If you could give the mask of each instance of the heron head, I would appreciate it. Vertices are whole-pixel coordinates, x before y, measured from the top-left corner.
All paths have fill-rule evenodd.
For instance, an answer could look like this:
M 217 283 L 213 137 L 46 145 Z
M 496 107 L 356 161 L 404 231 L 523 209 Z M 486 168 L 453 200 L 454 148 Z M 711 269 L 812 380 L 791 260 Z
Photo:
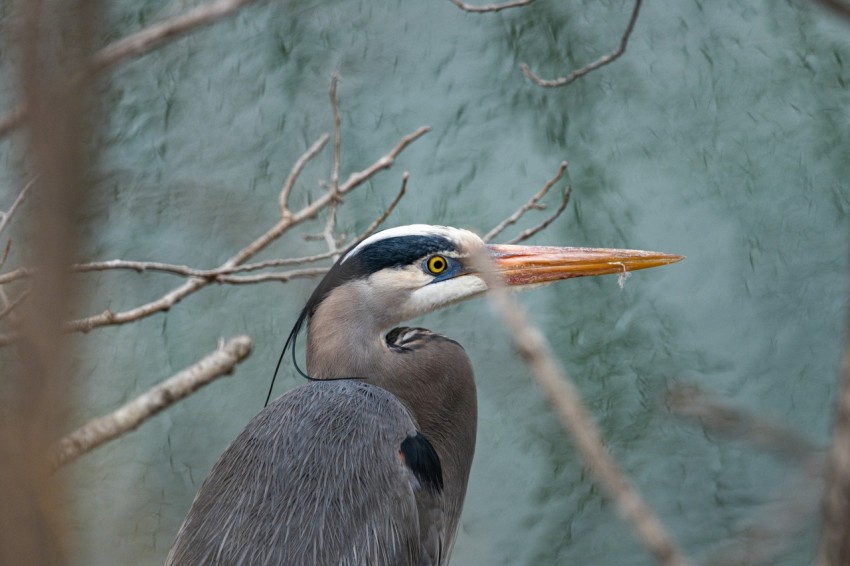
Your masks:
M 683 257 L 664 253 L 616 249 L 505 245 L 489 245 L 472 232 L 458 228 L 417 224 L 388 229 L 370 236 L 342 255 L 317 286 L 290 332 L 278 362 L 278 368 L 287 349 L 292 345 L 293 362 L 299 373 L 309 378 L 298 366 L 295 356 L 295 341 L 305 322 L 310 318 L 312 330 L 324 335 L 317 341 L 356 329 L 365 336 L 384 331 L 401 322 L 482 294 L 488 289 L 488 281 L 500 280 L 505 285 L 516 288 L 526 288 L 550 283 L 567 278 L 608 274 L 621 274 L 680 261 Z M 319 318 L 322 322 L 319 329 L 314 325 Z
M 488 245 L 472 232 L 452 227 L 425 225 L 407 225 L 384 230 L 369 237 L 342 256 L 319 285 L 308 302 L 306 313 L 311 316 L 322 303 L 344 289 L 346 302 L 357 312 L 367 313 L 383 328 L 388 328 L 398 323 L 481 294 L 488 289 L 487 281 L 494 281 L 482 272 L 489 268 L 507 287 L 526 288 L 574 277 L 621 273 L 663 265 L 681 260 L 681 256 L 636 250 L 514 245 Z

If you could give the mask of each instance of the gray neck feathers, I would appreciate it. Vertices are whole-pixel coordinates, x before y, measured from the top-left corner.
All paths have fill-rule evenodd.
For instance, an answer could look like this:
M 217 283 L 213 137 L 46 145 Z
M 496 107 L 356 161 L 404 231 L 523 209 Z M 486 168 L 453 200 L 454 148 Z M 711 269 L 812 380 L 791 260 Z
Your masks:
M 462 505 L 474 450 L 477 418 L 476 391 L 470 362 L 464 350 L 455 342 L 427 332 L 418 333 L 406 347 L 390 348 L 384 336 L 397 321 L 384 317 L 388 309 L 377 301 L 389 301 L 390 297 L 375 297 L 373 293 L 363 292 L 362 283 L 352 282 L 338 287 L 319 304 L 309 321 L 307 331 L 307 369 L 310 376 L 319 379 L 348 377 L 363 378 L 366 383 L 382 387 L 394 395 L 407 407 L 421 431 L 437 450 L 443 466 L 446 496 L 453 507 Z

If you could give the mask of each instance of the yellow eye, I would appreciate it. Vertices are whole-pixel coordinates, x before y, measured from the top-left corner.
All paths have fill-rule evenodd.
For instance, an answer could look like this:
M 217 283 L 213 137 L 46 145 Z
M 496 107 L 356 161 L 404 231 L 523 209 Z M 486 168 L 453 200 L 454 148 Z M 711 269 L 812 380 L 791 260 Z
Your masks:
M 439 255 L 435 255 L 427 260 L 427 267 L 429 271 L 433 274 L 439 274 L 445 271 L 448 267 L 448 261 L 444 257 Z

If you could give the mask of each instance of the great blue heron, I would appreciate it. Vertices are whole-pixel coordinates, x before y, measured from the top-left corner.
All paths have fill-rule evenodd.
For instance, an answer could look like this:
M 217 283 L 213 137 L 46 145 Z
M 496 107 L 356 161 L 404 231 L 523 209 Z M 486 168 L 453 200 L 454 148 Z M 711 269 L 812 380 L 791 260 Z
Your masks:
M 447 564 L 462 507 L 475 446 L 477 408 L 472 366 L 462 347 L 453 340 L 421 328 L 394 328 L 398 323 L 483 293 L 488 288 L 473 256 L 488 254 L 494 269 L 506 285 L 524 287 L 573 277 L 632 271 L 676 262 L 680 256 L 631 250 L 500 245 L 487 245 L 472 232 L 451 227 L 412 225 L 389 229 L 371 236 L 341 257 L 315 289 L 291 332 L 292 342 L 307 321 L 307 372 L 312 380 L 282 395 L 258 414 L 224 452 L 202 485 L 169 553 L 167 564 L 402 565 Z

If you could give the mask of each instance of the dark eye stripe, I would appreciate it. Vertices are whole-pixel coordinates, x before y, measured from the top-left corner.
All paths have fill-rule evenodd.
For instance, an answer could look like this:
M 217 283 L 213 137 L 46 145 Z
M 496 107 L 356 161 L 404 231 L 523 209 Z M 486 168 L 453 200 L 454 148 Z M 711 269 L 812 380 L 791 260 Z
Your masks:
M 366 246 L 350 257 L 343 256 L 331 269 L 314 291 L 305 309 L 307 313 L 312 314 L 325 297 L 336 287 L 354 279 L 363 278 L 383 269 L 390 268 L 398 268 L 412 264 L 424 256 L 440 252 L 456 252 L 456 246 L 449 238 L 436 235 L 415 235 L 401 236 L 383 239 Z M 443 272 L 449 267 L 447 260 Z

